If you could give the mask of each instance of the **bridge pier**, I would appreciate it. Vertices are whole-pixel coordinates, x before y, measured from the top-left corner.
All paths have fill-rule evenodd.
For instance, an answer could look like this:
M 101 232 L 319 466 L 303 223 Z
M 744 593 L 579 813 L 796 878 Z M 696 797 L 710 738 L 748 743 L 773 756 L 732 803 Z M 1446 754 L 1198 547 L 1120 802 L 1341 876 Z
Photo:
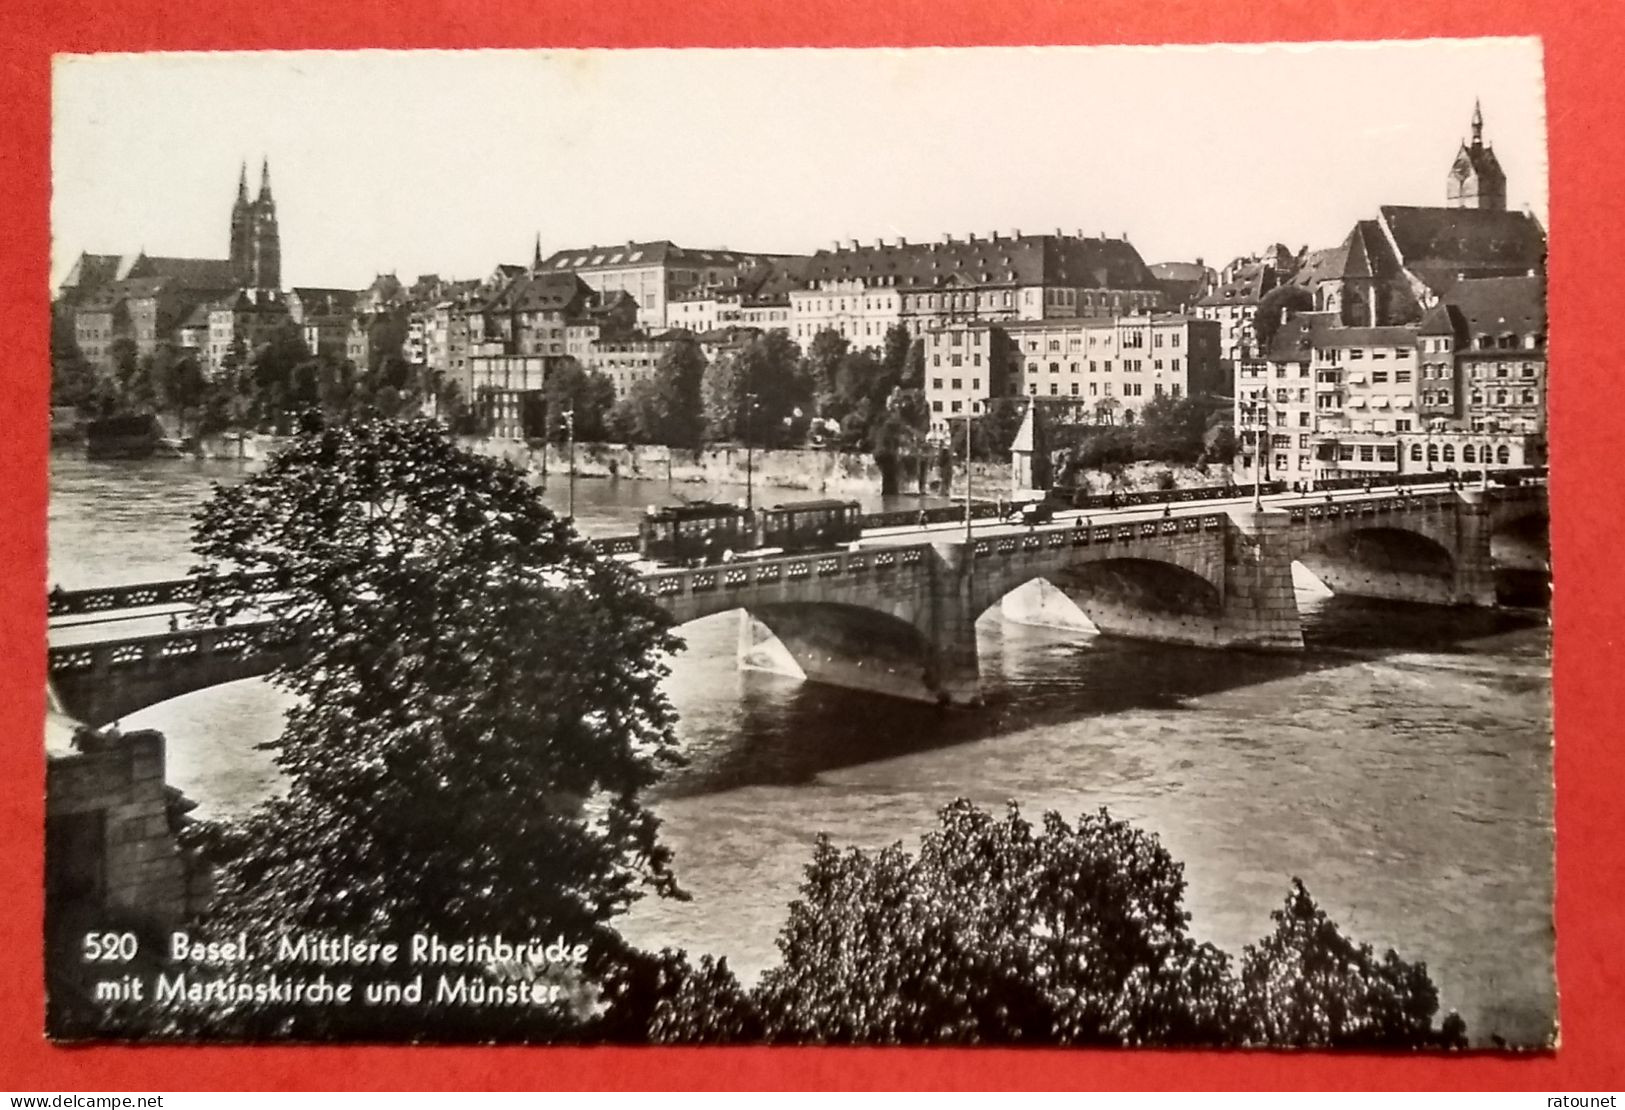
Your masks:
M 964 542 L 938 542 L 931 544 L 935 565 L 931 583 L 931 617 L 925 678 L 939 705 L 976 706 L 983 702 L 980 680 L 976 622 L 981 612 L 973 582 L 975 558 Z
M 1302 629 L 1291 575 L 1290 516 L 1287 512 L 1269 509 L 1257 510 L 1250 508 L 1231 509 L 1221 615 L 1221 646 L 1240 646 L 1267 650 L 1298 651 L 1304 648 Z
M 1457 510 L 1459 529 L 1455 563 L 1454 604 L 1493 607 L 1498 603 L 1492 547 L 1493 527 L 1490 514 L 1491 505 L 1483 490 L 1459 490 L 1461 503 Z

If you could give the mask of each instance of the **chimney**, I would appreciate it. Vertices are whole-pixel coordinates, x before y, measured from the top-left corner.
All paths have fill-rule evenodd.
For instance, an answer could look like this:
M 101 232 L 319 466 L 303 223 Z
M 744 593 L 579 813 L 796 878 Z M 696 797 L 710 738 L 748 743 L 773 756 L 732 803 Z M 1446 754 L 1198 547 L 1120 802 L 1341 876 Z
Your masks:
M 1000 241 L 1000 233 L 996 230 L 987 232 L 987 242 L 996 243 Z
M 908 246 L 907 240 L 903 237 L 899 236 L 895 245 L 900 248 L 904 248 Z
M 1197 256 L 1195 260 L 1195 264 L 1200 268 L 1205 268 L 1204 264 L 1204 260 L 1202 256 Z
M 855 252 L 859 249 L 859 240 L 855 239 L 849 240 L 849 249 Z
M 832 248 L 834 252 L 839 253 L 842 249 L 842 242 L 838 239 L 832 241 Z
M 1012 239 L 1019 239 L 1022 234 L 1021 230 L 1018 228 L 1012 228 L 1010 234 Z
M 883 238 L 877 238 L 875 241 L 875 249 L 884 249 L 885 245 Z
M 972 244 L 977 243 L 976 234 L 972 232 L 973 233 L 967 233 L 966 242 Z
M 940 235 L 939 242 L 944 245 L 951 244 L 955 241 L 954 240 L 951 234 L 945 232 Z
M 1056 238 L 1064 238 L 1064 231 L 1061 227 L 1056 227 L 1054 233 Z

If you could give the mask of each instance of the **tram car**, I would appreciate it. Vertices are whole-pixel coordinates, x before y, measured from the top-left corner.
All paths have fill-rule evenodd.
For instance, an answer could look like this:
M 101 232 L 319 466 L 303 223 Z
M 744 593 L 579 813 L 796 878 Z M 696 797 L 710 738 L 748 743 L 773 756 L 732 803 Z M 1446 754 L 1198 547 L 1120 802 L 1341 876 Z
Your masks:
M 860 537 L 862 529 L 862 510 L 856 501 L 818 500 L 781 504 L 752 512 L 733 504 L 698 501 L 648 510 L 639 527 L 639 555 L 652 561 L 683 564 L 715 564 L 765 547 L 788 553 L 832 548 Z
M 737 505 L 706 501 L 693 501 L 659 508 L 651 506 L 639 526 L 639 553 L 643 558 L 659 562 L 684 564 L 720 562 L 725 552 L 745 550 L 755 545 L 751 513 Z
M 779 549 L 788 554 L 811 550 L 826 549 L 859 539 L 862 532 L 862 513 L 858 502 L 827 499 L 776 505 L 758 512 L 755 524 L 757 547 Z

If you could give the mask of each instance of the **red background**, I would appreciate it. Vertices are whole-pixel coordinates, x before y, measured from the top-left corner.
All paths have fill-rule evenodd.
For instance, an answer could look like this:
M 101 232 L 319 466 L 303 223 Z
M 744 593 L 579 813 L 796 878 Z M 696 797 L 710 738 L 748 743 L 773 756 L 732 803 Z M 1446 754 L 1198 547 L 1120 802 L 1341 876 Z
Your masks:
M 1625 1086 L 1625 969 L 1620 954 L 1625 838 L 1619 834 L 1625 751 L 1614 728 L 1625 678 L 1614 640 L 1623 602 L 1612 553 L 1625 549 L 1611 474 L 1621 445 L 1615 378 L 1625 189 L 1625 122 L 1619 117 L 1625 56 L 1625 8 L 1611 0 L 1313 0 L 1031 0 L 1019 5 L 977 0 L 810 0 L 687 4 L 656 0 L 546 6 L 515 0 L 260 0 L 10 2 L 0 20 L 0 319 L 6 321 L 0 368 L 0 475 L 8 508 L 0 539 L 0 686 L 0 836 L 0 1087 L 11 1090 L 353 1088 L 754 1087 L 1417 1088 L 1603 1090 Z M 385 47 L 924 45 L 1321 40 L 1539 34 L 1545 45 L 1551 169 L 1551 412 L 1557 746 L 1559 1050 L 1522 1057 L 1478 1054 L 1459 1057 L 1052 1050 L 228 1048 L 54 1048 L 44 1041 L 41 952 L 43 634 L 47 427 L 50 57 L 54 52 Z

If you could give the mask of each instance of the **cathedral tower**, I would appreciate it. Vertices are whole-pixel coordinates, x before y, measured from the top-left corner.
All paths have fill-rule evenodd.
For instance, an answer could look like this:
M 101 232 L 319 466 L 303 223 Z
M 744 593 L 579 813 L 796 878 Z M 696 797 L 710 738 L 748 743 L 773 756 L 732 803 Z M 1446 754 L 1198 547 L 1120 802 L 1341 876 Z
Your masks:
M 262 179 L 259 194 L 251 207 L 251 253 L 252 264 L 249 285 L 257 289 L 278 291 L 281 287 L 280 264 L 280 240 L 274 201 L 272 195 L 267 158 L 262 164 Z
M 1502 211 L 1506 210 L 1506 178 L 1491 148 L 1483 143 L 1483 120 L 1479 104 L 1475 100 L 1471 143 L 1462 143 L 1447 178 L 1447 206 Z
M 246 160 L 241 166 L 237 196 L 232 210 L 229 258 L 233 275 L 240 286 L 251 285 L 252 273 L 252 216 L 246 180 Z

